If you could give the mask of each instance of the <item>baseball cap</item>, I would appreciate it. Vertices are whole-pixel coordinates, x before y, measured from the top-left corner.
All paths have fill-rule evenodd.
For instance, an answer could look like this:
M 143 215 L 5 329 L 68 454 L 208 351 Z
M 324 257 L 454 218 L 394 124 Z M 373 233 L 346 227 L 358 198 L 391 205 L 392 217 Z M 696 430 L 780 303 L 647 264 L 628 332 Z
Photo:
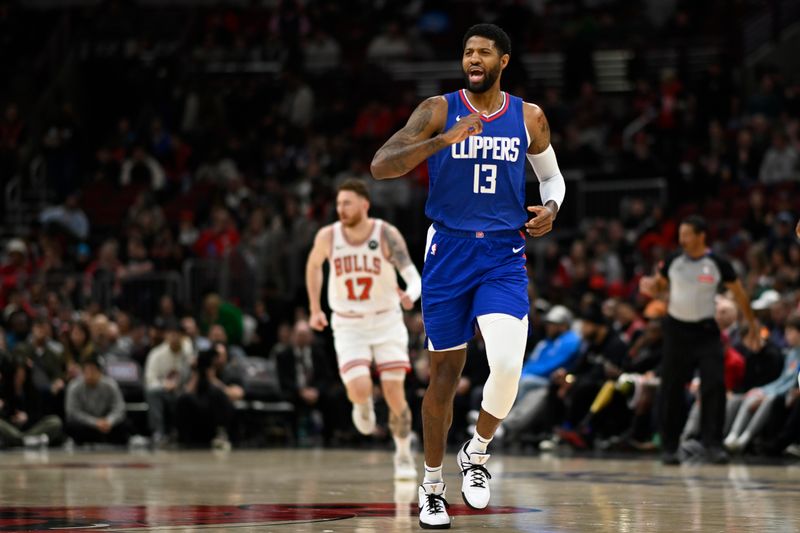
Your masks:
M 24 254 L 27 254 L 27 247 L 24 241 L 18 238 L 15 238 L 8 241 L 6 245 L 6 249 L 8 253 L 16 252 Z
M 768 309 L 771 305 L 780 301 L 780 294 L 776 290 L 772 289 L 768 289 L 761 294 L 758 298 L 752 301 L 751 306 L 753 310 L 763 310 Z
M 561 305 L 555 305 L 549 310 L 545 316 L 544 321 L 548 323 L 568 325 L 572 322 L 573 316 L 569 309 Z

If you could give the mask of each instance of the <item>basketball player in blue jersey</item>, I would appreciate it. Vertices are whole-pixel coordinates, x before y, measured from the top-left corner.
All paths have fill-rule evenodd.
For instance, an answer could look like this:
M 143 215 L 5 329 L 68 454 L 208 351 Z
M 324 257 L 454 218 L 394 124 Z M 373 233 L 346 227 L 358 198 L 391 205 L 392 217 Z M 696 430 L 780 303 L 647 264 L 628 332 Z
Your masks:
M 483 510 L 489 503 L 488 445 L 501 421 L 509 412 L 516 396 L 528 331 L 528 303 L 524 228 L 530 236 L 539 237 L 550 231 L 566 192 L 550 141 L 549 125 L 541 109 L 500 90 L 500 77 L 510 58 L 510 40 L 503 30 L 490 23 L 472 26 L 464 35 L 462 65 L 467 88 L 454 93 L 430 98 L 420 104 L 400 131 L 394 134 L 375 155 L 370 169 L 377 180 L 403 176 L 427 159 L 430 178 L 426 214 L 433 222 L 428 234 L 422 282 L 422 306 L 430 356 L 431 378 L 423 403 L 425 476 L 419 491 L 420 524 L 423 528 L 442 529 L 450 527 L 442 470 L 447 435 L 452 419 L 453 399 L 466 356 L 466 346 L 478 325 L 485 340 L 490 375 L 485 385 L 481 409 L 473 438 L 462 446 L 456 459 L 462 475 L 462 495 L 467 506 Z M 525 158 L 529 160 L 539 180 L 542 205 L 525 207 Z

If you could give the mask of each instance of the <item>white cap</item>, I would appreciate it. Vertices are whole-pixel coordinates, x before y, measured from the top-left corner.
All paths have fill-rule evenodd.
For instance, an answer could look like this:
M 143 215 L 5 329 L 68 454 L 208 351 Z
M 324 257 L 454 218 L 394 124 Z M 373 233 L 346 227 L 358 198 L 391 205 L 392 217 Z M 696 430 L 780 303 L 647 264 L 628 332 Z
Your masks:
M 572 313 L 565 307 L 561 305 L 555 305 L 546 313 L 544 321 L 546 322 L 565 325 L 571 324 L 573 317 Z
M 776 303 L 780 301 L 781 298 L 779 293 L 773 289 L 768 289 L 761 294 L 758 298 L 752 301 L 751 306 L 753 310 L 763 310 L 767 309 Z
M 18 238 L 14 238 L 7 242 L 6 247 L 7 253 L 18 252 L 24 255 L 28 254 L 27 253 L 27 247 L 24 241 Z

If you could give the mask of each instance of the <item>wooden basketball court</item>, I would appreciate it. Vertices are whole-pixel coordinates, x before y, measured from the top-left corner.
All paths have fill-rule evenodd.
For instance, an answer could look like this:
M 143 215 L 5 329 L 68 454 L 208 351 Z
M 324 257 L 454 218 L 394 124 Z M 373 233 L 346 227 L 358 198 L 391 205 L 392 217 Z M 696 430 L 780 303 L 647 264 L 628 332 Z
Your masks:
M 132 453 L 120 452 L 17 452 L 0 454 L 0 531 L 272 531 L 357 532 L 418 530 L 416 511 L 416 482 L 393 483 L 391 453 L 381 451 L 293 450 L 271 449 L 257 451 Z M 488 530 L 542 532 L 787 532 L 800 531 L 800 465 L 760 466 L 741 465 L 665 467 L 653 459 L 620 460 L 496 455 L 491 461 L 493 505 L 484 512 L 470 511 L 462 503 L 454 458 L 449 455 L 445 465 L 454 531 Z

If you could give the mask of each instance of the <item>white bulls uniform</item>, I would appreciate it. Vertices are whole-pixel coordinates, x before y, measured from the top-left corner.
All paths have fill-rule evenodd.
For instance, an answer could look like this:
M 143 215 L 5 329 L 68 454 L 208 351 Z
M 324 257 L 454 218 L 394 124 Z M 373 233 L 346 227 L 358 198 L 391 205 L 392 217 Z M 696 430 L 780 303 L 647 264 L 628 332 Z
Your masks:
M 378 372 L 410 369 L 408 354 L 408 332 L 405 326 L 398 293 L 397 275 L 394 266 L 383 254 L 381 239 L 383 220 L 373 218 L 373 227 L 367 239 L 359 243 L 351 243 L 345 236 L 341 222 L 333 223 L 332 242 L 329 258 L 328 301 L 333 312 L 331 322 L 340 374 L 361 365 L 369 367 L 374 359 Z

